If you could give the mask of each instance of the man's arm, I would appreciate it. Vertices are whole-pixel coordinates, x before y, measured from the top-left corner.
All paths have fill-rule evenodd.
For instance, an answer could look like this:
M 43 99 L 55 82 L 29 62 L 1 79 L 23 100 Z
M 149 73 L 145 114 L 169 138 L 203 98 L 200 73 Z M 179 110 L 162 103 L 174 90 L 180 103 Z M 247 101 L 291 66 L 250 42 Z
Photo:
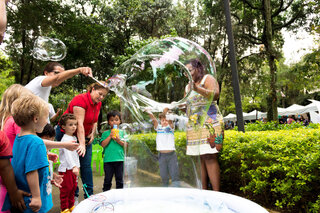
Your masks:
M 42 81 L 41 86 L 43 87 L 47 87 L 51 86 L 54 87 L 58 86 L 64 81 L 80 73 L 81 73 L 86 76 L 92 76 L 92 73 L 91 68 L 87 67 L 80 67 L 80 68 L 64 71 L 56 75 L 50 76 L 48 76 Z
M 45 145 L 48 151 L 49 150 L 55 148 L 65 148 L 71 151 L 78 149 L 79 145 L 79 144 L 75 142 L 77 141 L 67 142 L 57 142 L 49 140 L 43 139 Z

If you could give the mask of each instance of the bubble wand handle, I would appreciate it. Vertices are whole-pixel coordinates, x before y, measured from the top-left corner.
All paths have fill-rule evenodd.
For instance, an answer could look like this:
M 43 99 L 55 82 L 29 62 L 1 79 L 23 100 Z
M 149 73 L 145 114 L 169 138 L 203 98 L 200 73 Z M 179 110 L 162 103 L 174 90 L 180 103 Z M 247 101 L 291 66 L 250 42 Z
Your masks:
M 92 79 L 98 83 L 102 86 L 106 88 L 108 88 L 106 84 L 101 82 L 92 76 L 90 76 L 91 78 Z
M 85 192 L 87 196 L 88 199 L 90 196 L 87 191 L 87 189 L 86 191 L 87 185 L 85 184 L 83 184 L 83 189 Z

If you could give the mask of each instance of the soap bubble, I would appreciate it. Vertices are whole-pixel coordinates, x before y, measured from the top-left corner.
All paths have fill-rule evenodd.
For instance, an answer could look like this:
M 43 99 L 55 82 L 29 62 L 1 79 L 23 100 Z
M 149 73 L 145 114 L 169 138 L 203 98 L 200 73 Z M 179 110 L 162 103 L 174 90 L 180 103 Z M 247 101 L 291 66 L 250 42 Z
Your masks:
M 38 37 L 34 43 L 34 46 L 32 52 L 33 57 L 39 60 L 44 61 L 60 61 L 64 59 L 67 53 L 67 51 L 66 47 L 64 43 L 58 39 L 46 37 L 42 36 L 43 37 Z
M 186 86 L 193 80 L 190 72 L 185 66 L 192 59 L 199 59 L 205 68 L 205 73 L 215 76 L 215 67 L 212 59 L 208 53 L 199 45 L 187 39 L 174 37 L 176 38 L 168 38 L 156 41 L 142 48 L 128 60 L 120 66 L 115 75 L 107 80 L 108 86 L 120 99 L 122 118 L 122 123 L 119 127 L 127 133 L 128 146 L 124 165 L 125 177 L 124 181 L 125 187 L 154 186 L 191 187 L 201 188 L 200 173 L 200 162 L 199 157 L 187 156 L 185 141 L 181 140 L 187 136 L 185 132 L 188 121 L 186 113 L 182 110 L 185 106 L 191 91 L 185 92 Z M 159 123 L 159 114 L 163 112 L 166 108 L 170 109 L 165 119 L 172 121 L 174 127 L 175 149 L 176 156 L 178 163 L 178 181 L 171 180 L 167 184 L 160 175 L 160 170 L 158 161 L 161 156 L 157 152 L 156 139 L 156 135 L 154 131 L 154 124 L 150 118 L 150 113 L 152 113 Z

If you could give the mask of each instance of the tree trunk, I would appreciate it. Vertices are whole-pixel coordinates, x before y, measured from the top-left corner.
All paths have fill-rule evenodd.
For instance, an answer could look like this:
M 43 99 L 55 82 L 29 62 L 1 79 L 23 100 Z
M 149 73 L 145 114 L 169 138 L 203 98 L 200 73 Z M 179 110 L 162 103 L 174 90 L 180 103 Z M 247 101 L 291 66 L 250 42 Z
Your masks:
M 31 79 L 33 68 L 34 61 L 32 57 L 31 60 L 29 68 L 29 72 L 27 73 L 29 73 L 27 77 L 27 83 L 31 81 Z
M 24 29 L 22 29 L 22 51 L 23 49 L 20 61 L 20 76 L 19 83 L 23 85 L 23 81 L 25 72 L 25 56 L 26 40 L 26 30 Z
M 277 81 L 276 76 L 276 66 L 275 62 L 276 56 L 273 45 L 273 37 L 272 24 L 271 9 L 270 0 L 264 0 L 265 29 L 266 41 L 265 40 L 266 51 L 269 63 L 270 73 L 270 89 L 268 101 L 269 102 L 268 107 L 268 114 L 267 116 L 269 121 L 272 120 L 276 121 L 278 119 L 277 106 L 276 82 Z

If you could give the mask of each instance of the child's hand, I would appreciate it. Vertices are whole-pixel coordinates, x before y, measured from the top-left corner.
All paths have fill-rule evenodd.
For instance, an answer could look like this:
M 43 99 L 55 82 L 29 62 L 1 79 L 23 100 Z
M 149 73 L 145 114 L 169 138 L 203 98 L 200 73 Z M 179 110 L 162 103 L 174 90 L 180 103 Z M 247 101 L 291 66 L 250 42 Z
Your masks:
M 79 176 L 79 168 L 77 167 L 73 167 L 72 172 L 77 176 Z
M 41 198 L 42 197 L 32 197 L 29 206 L 33 212 L 38 212 L 40 209 L 42 205 Z
M 119 143 L 121 142 L 119 141 L 121 141 L 119 137 L 118 136 L 114 138 L 115 141 Z
M 80 144 L 76 143 L 76 141 L 69 141 L 65 146 L 64 148 L 69 149 L 67 150 L 73 151 L 78 149 L 79 145 Z
M 149 114 L 152 114 L 152 112 L 150 108 L 144 108 L 143 112 L 145 112 Z
M 55 173 L 53 173 L 53 180 L 51 182 L 52 184 L 59 188 L 63 187 L 61 185 L 61 184 L 63 181 L 63 175 L 59 175 Z
M 50 153 L 49 151 L 48 155 L 48 159 L 54 162 L 55 163 L 56 163 L 58 159 L 58 155 L 54 153 Z

